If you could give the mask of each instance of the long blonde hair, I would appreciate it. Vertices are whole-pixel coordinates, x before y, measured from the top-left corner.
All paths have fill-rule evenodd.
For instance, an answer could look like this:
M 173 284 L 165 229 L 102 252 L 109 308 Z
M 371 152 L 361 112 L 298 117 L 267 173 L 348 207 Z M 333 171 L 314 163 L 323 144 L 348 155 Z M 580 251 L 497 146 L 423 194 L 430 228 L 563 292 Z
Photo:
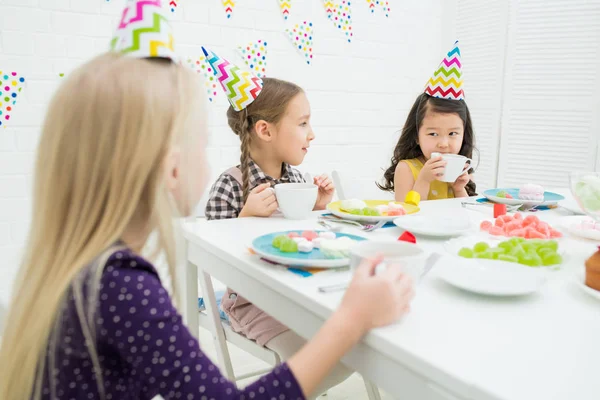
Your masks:
M 192 71 L 166 60 L 144 60 L 125 57 L 115 54 L 106 54 L 96 58 L 72 73 L 55 94 L 48 110 L 38 150 L 35 174 L 32 222 L 23 260 L 0 351 L 0 400 L 40 398 L 42 381 L 45 371 L 54 365 L 46 365 L 46 351 L 60 339 L 57 323 L 68 292 L 72 289 L 81 326 L 87 342 L 95 343 L 93 316 L 102 267 L 94 274 L 90 299 L 82 299 L 80 278 L 83 267 L 97 262 L 100 266 L 128 229 L 157 233 L 156 252 L 164 252 L 171 272 L 174 277 L 175 249 L 172 229 L 174 205 L 163 181 L 163 162 L 172 145 L 199 135 L 197 111 L 202 107 L 196 76 Z M 101 374 L 93 345 L 90 351 L 95 368 L 100 393 L 103 398 Z M 144 236 L 138 246 L 143 247 Z

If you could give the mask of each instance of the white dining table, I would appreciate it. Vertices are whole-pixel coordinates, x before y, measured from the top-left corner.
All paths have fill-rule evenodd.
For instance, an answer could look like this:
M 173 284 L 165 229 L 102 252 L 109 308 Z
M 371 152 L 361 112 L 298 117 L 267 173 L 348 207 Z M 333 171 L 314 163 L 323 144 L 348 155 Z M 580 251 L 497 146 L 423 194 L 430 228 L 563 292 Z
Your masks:
M 584 260 L 596 251 L 598 243 L 567 236 L 561 240 L 561 247 L 566 250 L 564 263 L 559 270 L 551 273 L 545 285 L 534 294 L 514 297 L 496 297 L 480 295 L 455 288 L 439 278 L 438 274 L 452 258 L 444 257 L 417 286 L 410 313 L 393 325 L 373 330 L 343 359 L 344 363 L 397 399 L 441 400 L 460 399 L 503 400 L 600 400 L 600 301 L 578 288 L 573 276 L 584 268 Z M 187 224 L 185 230 L 188 263 L 185 272 L 185 318 L 190 326 L 197 326 L 197 266 L 219 281 L 237 291 L 265 311 L 307 339 L 312 337 L 340 304 L 344 292 L 320 293 L 317 287 L 351 280 L 351 272 L 333 270 L 303 277 L 261 260 L 248 251 L 253 239 L 267 233 L 289 230 L 321 229 L 315 213 L 309 220 L 296 221 L 279 218 L 247 218 L 213 221 L 198 220 Z M 476 228 L 481 220 L 492 219 L 492 209 L 485 207 L 462 207 L 460 199 L 421 202 L 421 214 L 466 212 Z M 349 226 L 345 231 L 372 239 L 395 241 L 403 231 L 397 227 L 383 228 L 367 234 Z M 445 252 L 445 239 L 417 237 L 417 244 L 429 252 Z M 535 213 L 539 218 L 551 224 L 558 224 L 569 212 L 559 208 Z

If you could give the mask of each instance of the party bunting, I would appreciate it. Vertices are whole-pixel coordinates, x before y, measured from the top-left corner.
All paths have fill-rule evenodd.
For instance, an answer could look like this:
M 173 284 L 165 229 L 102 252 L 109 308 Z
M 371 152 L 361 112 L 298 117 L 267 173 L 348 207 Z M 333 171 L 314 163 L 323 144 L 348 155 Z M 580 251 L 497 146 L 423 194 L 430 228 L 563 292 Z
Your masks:
M 379 8 L 385 13 L 386 17 L 390 17 L 389 16 L 390 11 L 389 2 L 385 0 L 367 0 L 371 13 L 375 12 L 376 8 Z
M 25 79 L 16 72 L 8 72 L 0 71 L 0 127 L 6 128 L 6 126 L 10 120 L 19 95 L 24 85 Z
M 456 100 L 460 100 L 464 99 L 461 56 L 460 50 L 458 46 L 458 41 L 456 41 L 451 51 L 448 52 L 446 56 L 442 61 L 437 69 L 427 83 L 425 90 L 426 93 L 433 97 Z
M 205 85 L 209 101 L 213 102 L 217 95 L 219 89 L 218 88 L 217 78 L 215 76 L 212 66 L 209 64 L 205 55 L 201 55 L 201 56 L 195 59 L 188 58 L 187 61 L 188 66 L 198 73 L 201 73 L 204 77 Z
M 277 0 L 279 4 L 282 14 L 285 20 L 289 20 L 288 19 L 290 15 L 291 7 L 292 0 Z
M 297 24 L 291 29 L 285 29 L 289 37 L 299 52 L 304 55 L 306 62 L 310 65 L 312 61 L 313 57 L 313 26 L 312 22 L 304 21 L 303 23 Z
M 169 3 L 169 7 L 172 13 L 173 11 L 173 14 L 176 10 L 177 9 L 179 0 L 170 0 Z
M 226 15 L 228 19 L 231 18 L 235 5 L 235 1 L 233 0 L 222 0 L 222 3 L 225 10 Z
M 225 92 L 232 107 L 237 111 L 241 111 L 253 102 L 262 91 L 263 81 L 249 72 L 241 69 L 225 59 L 218 56 L 213 52 L 203 47 L 203 51 L 216 76 Z
M 254 74 L 260 78 L 264 77 L 266 73 L 267 42 L 259 39 L 259 40 L 249 43 L 245 46 L 239 46 L 238 49 L 243 59 L 246 64 Z
M 141 58 L 156 57 L 167 58 L 178 63 L 178 57 L 174 50 L 173 32 L 160 0 L 128 0 L 125 8 L 123 12 L 116 32 L 111 41 L 111 50 L 116 51 L 131 56 Z
M 349 43 L 353 36 L 351 14 L 351 1 L 347 0 L 324 0 L 324 5 L 327 16 L 334 24 L 336 27 L 344 32 Z

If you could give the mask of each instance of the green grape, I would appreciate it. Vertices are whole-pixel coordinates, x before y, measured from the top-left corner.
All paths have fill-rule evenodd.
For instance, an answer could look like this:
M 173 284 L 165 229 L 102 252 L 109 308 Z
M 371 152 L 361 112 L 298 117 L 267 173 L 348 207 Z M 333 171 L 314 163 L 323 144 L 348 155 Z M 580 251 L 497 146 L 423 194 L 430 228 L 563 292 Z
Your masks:
M 555 252 L 553 253 L 549 253 L 542 257 L 542 261 L 544 266 L 557 265 L 562 263 L 563 259 L 561 255 Z
M 489 245 L 487 243 L 483 242 L 479 242 L 474 245 L 473 249 L 475 253 L 479 253 L 484 252 L 488 249 L 489 249 Z
M 474 251 L 469 248 L 464 247 L 463 249 L 462 247 L 458 253 L 458 254 L 460 257 L 469 258 L 473 258 L 474 256 Z
M 298 251 L 298 247 L 297 243 L 294 240 L 290 239 L 281 244 L 280 249 L 281 252 L 288 253 L 293 253 Z

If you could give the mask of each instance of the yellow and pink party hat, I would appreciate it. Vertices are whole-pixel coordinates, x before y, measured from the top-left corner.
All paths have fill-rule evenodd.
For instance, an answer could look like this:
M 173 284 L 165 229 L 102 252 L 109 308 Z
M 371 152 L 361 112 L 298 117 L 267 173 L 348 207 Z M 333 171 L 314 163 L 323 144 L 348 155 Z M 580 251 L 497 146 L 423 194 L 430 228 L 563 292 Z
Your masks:
M 448 52 L 446 56 L 442 61 L 437 69 L 427 83 L 425 93 L 433 97 L 455 100 L 464 100 L 461 57 L 460 50 L 458 46 L 458 41 L 456 41 L 451 51 Z
M 230 103 L 236 112 L 244 109 L 256 99 L 262 90 L 263 84 L 263 80 L 251 73 L 241 69 L 227 60 L 218 56 L 212 51 L 202 47 L 204 53 L 215 74 L 227 96 Z
M 179 61 L 174 49 L 173 31 L 160 0 L 127 0 L 116 32 L 111 41 L 111 50 L 119 52 L 133 57 L 144 58 L 154 57 L 170 59 L 175 62 Z

